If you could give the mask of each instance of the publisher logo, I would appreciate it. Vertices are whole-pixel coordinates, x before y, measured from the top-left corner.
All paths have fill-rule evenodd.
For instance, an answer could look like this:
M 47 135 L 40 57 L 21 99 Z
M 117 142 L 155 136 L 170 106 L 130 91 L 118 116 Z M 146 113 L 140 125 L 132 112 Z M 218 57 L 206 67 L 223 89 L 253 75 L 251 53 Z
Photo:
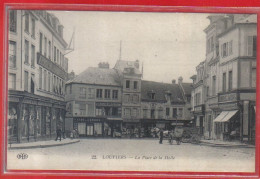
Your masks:
M 17 155 L 17 158 L 20 159 L 27 159 L 28 157 L 29 156 L 25 153 L 21 153 Z

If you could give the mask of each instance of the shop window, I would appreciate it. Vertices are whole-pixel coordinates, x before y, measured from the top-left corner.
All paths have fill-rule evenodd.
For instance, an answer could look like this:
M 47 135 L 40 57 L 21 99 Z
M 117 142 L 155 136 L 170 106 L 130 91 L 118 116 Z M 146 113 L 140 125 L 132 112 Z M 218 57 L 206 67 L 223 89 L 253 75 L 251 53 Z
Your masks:
M 130 87 L 130 80 L 126 80 L 126 88 L 129 89 Z
M 109 89 L 105 89 L 105 97 L 106 99 L 110 99 L 110 90 Z
M 13 74 L 9 73 L 8 78 L 8 89 L 16 90 L 16 74 Z
M 118 90 L 113 90 L 112 98 L 114 99 L 118 99 Z
M 18 120 L 17 115 L 17 106 L 12 104 L 13 103 L 9 103 L 8 114 L 8 136 L 12 137 L 17 136 L 17 118 Z
M 102 123 L 94 123 L 94 134 L 97 135 L 102 135 Z
M 16 42 L 12 41 L 9 41 L 9 55 L 8 66 L 12 68 L 16 68 Z
M 9 13 L 9 30 L 12 32 L 16 32 L 17 30 L 17 11 L 15 10 L 10 10 Z
M 102 99 L 102 89 L 97 89 L 96 92 L 96 97 L 100 99 L 101 97 Z
M 27 138 L 28 137 L 29 129 L 28 130 L 29 124 L 28 126 L 29 118 L 29 106 L 26 104 L 25 104 L 22 111 L 24 112 L 22 112 L 21 127 L 21 133 L 23 138 Z
M 51 111 L 49 107 L 46 108 L 45 124 L 45 133 L 48 137 L 51 133 Z M 56 114 L 56 116 L 58 115 L 60 114 Z
M 39 136 L 41 135 L 41 116 L 42 118 L 41 113 L 41 107 L 37 107 L 36 110 L 36 135 Z

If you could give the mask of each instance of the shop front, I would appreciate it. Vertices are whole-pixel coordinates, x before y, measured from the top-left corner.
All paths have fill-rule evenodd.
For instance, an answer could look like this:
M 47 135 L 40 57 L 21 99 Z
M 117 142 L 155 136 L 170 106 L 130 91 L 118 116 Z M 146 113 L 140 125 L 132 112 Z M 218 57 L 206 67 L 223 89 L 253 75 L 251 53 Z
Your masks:
M 107 119 L 105 118 L 87 117 L 74 117 L 73 120 L 73 129 L 77 131 L 79 135 L 79 137 L 103 137 L 104 135 L 104 129 L 106 125 L 107 127 Z
M 56 126 L 60 125 L 64 132 L 65 107 L 65 102 L 59 101 L 44 97 L 24 92 L 13 91 L 9 90 L 8 117 L 8 135 L 9 143 L 24 142 L 28 142 L 40 140 L 53 139 L 56 135 Z
M 205 106 L 203 103 L 202 105 L 198 105 L 194 107 L 193 116 L 194 114 L 195 125 L 195 129 L 196 127 L 199 131 L 199 134 L 202 136 L 204 136 L 204 122 L 205 118 L 204 120 L 205 110 Z

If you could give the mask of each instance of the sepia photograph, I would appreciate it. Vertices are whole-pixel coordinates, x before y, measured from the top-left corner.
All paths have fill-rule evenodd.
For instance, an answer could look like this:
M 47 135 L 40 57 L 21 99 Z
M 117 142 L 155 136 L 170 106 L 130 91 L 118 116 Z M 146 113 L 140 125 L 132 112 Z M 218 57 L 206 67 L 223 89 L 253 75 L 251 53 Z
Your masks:
M 256 65 L 257 43 L 257 14 L 223 13 L 144 12 L 39 10 L 8 9 L 7 63 L 8 95 L 6 121 L 6 170 L 14 171 L 33 170 L 117 171 L 202 172 L 255 172 L 256 114 Z

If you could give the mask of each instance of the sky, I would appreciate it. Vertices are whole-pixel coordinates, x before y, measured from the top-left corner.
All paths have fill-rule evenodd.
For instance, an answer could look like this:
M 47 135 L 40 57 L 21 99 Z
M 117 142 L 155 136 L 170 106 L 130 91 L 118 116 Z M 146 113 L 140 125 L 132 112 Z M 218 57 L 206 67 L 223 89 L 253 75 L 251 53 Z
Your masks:
M 203 30 L 209 25 L 208 14 L 198 13 L 159 13 L 137 12 L 114 12 L 92 11 L 49 11 L 59 18 L 60 22 L 64 27 L 64 38 L 68 44 L 75 29 L 75 36 L 74 51 L 66 55 L 69 60 L 69 72 L 73 71 L 78 75 L 89 67 L 97 67 L 99 62 L 108 62 L 111 68 L 113 68 L 120 55 L 120 40 L 121 42 L 121 60 L 139 60 L 141 66 L 143 63 L 143 79 L 147 80 L 167 83 L 171 83 L 172 80 L 182 76 L 184 82 L 191 82 L 190 77 L 196 73 L 195 67 L 202 61 L 205 60 L 206 52 L 206 35 Z

